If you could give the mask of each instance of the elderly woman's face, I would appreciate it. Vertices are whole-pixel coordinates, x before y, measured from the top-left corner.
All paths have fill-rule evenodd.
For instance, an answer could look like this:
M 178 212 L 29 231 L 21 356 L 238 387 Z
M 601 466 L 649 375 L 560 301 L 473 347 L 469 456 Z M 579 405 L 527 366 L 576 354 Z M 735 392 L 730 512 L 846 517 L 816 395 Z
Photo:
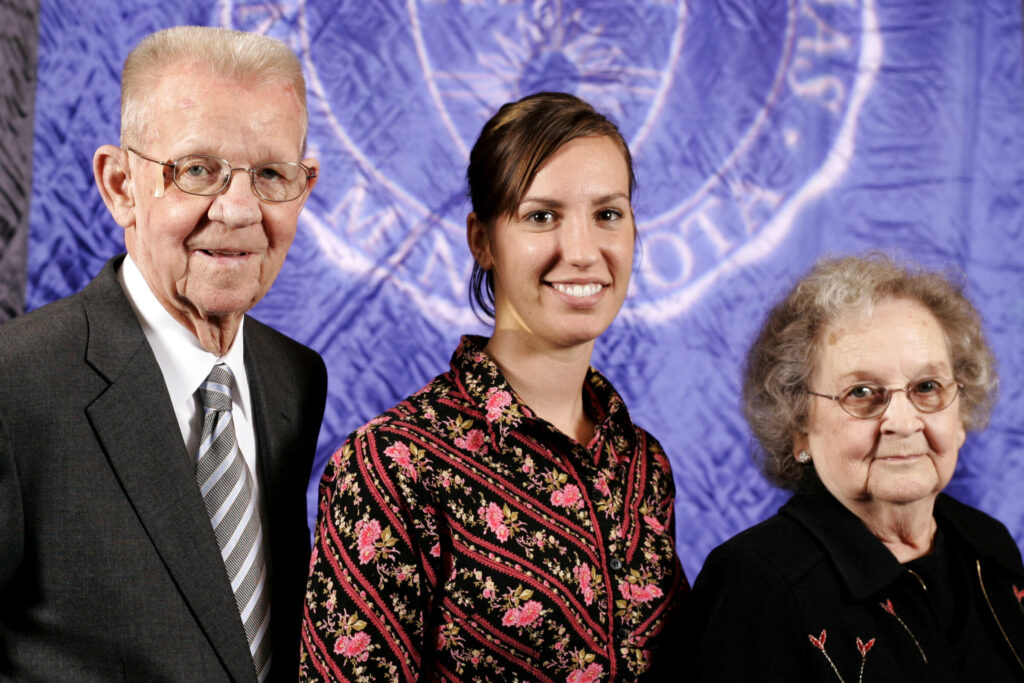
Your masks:
M 924 413 L 912 405 L 904 391 L 893 391 L 888 409 L 880 416 L 865 420 L 847 414 L 836 401 L 812 395 L 807 434 L 797 439 L 795 448 L 808 450 L 820 480 L 832 494 L 855 513 L 865 505 L 910 503 L 934 498 L 950 481 L 965 434 L 960 416 L 959 397 L 940 412 Z M 918 302 L 905 299 L 889 299 L 877 303 L 870 317 L 859 311 L 840 318 L 826 330 L 818 348 L 819 362 L 810 390 L 838 396 L 847 388 L 858 383 L 875 383 L 895 390 L 926 378 L 953 380 L 952 364 L 942 328 L 931 312 Z

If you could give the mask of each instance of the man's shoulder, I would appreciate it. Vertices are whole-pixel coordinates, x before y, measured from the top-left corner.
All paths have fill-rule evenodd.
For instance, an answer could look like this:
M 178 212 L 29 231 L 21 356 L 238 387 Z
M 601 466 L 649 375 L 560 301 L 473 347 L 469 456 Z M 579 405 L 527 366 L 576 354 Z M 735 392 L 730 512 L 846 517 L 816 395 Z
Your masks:
M 42 356 L 52 356 L 56 350 L 70 346 L 78 347 L 84 342 L 88 326 L 80 292 L 42 306 L 35 310 L 16 317 L 0 325 L 0 359 L 7 361 L 15 361 Z
M 11 359 L 15 354 L 28 356 L 53 355 L 56 350 L 68 347 L 76 348 L 84 342 L 88 333 L 89 323 L 86 309 L 90 305 L 109 303 L 114 311 L 119 306 L 130 312 L 126 298 L 116 280 L 115 267 L 123 257 L 117 256 L 110 260 L 97 276 L 80 291 L 49 303 L 35 310 L 16 317 L 0 325 L 0 359 Z

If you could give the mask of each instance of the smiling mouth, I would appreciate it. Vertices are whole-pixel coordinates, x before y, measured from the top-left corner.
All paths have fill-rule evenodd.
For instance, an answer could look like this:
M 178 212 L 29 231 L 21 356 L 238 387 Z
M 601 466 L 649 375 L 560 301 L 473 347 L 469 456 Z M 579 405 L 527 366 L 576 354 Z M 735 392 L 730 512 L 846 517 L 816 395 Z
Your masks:
M 199 251 L 209 256 L 216 257 L 238 257 L 250 255 L 250 252 L 240 251 L 212 250 L 200 249 Z
M 581 284 L 551 283 L 552 287 L 559 292 L 577 298 L 584 298 L 597 295 L 605 286 L 597 283 Z

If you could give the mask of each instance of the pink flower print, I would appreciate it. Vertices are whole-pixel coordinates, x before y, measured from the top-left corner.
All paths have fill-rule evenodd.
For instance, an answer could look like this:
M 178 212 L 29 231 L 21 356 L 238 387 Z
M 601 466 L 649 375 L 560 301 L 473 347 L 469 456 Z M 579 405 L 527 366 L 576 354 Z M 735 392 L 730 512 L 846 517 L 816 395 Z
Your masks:
M 355 530 L 358 536 L 357 541 L 357 545 L 359 552 L 359 560 L 360 564 L 364 564 L 370 561 L 375 555 L 375 543 L 379 539 L 381 532 L 381 527 L 377 520 L 361 520 L 356 523 Z
M 478 512 L 486 522 L 490 530 L 495 533 L 498 539 L 503 542 L 507 540 L 509 536 L 509 529 L 505 524 L 502 510 L 495 503 L 491 503 L 485 508 L 481 507 Z
M 566 683 L 593 683 L 600 679 L 603 672 L 603 668 L 601 664 L 596 663 L 592 663 L 584 669 L 572 671 L 566 680 Z
M 440 557 L 441 553 L 440 543 L 435 543 L 433 547 L 430 549 L 429 554 L 434 557 Z
M 872 648 L 875 643 L 876 638 L 872 638 L 866 642 L 862 642 L 861 638 L 857 637 L 856 640 L 857 647 L 862 656 L 862 657 L 866 657 L 867 654 Z
M 335 643 L 334 648 L 334 653 L 350 658 L 355 658 L 360 661 L 366 660 L 369 654 L 367 650 L 370 643 L 370 636 L 364 632 L 359 632 L 350 636 L 341 636 Z
M 528 600 L 520 609 L 516 624 L 521 627 L 528 626 L 535 622 L 540 615 L 542 610 L 542 606 L 540 602 L 535 600 Z
M 663 591 L 658 587 L 654 585 L 645 585 L 643 586 L 622 581 L 618 587 L 623 596 L 628 600 L 634 602 L 643 603 L 648 602 L 663 595 Z
M 551 496 L 551 504 L 560 507 L 582 507 L 583 503 L 579 488 L 573 484 L 568 484 L 563 488 L 554 491 Z
M 525 627 L 535 622 L 542 612 L 542 607 L 541 603 L 535 600 L 530 600 L 520 607 L 510 607 L 503 616 L 502 621 L 503 626 L 512 626 Z
M 827 631 L 823 629 L 820 634 L 820 635 L 817 639 L 812 635 L 808 635 L 811 643 L 817 648 L 823 652 L 825 651 L 824 648 L 827 635 Z
M 513 626 L 517 625 L 519 619 L 520 607 L 512 607 L 506 611 L 502 619 L 502 626 Z
M 486 418 L 488 422 L 493 422 L 499 419 L 503 409 L 511 404 L 512 401 L 510 393 L 493 387 L 488 391 L 488 397 L 485 404 L 487 412 Z
M 642 594 L 640 598 L 640 602 L 646 602 L 663 596 L 663 592 L 659 587 L 649 584 L 642 589 Z
M 415 482 L 417 479 L 417 474 L 411 459 L 411 452 L 408 446 L 404 443 L 399 442 L 391 445 L 385 449 L 384 453 L 403 470 L 404 474 Z
M 579 582 L 584 601 L 587 606 L 591 605 L 594 599 L 594 591 L 591 585 L 591 573 L 589 565 L 584 564 L 575 566 L 574 572 L 576 577 Z
M 458 437 L 454 440 L 455 445 L 471 452 L 478 452 L 484 444 L 485 440 L 484 432 L 479 429 L 470 429 L 464 436 Z
M 595 483 L 595 487 L 603 496 L 607 497 L 611 495 L 610 489 L 608 483 L 606 476 L 602 473 L 598 478 Z
M 665 528 L 663 524 L 655 517 L 652 515 L 644 515 L 643 519 L 645 520 L 655 533 L 660 534 L 664 532 Z

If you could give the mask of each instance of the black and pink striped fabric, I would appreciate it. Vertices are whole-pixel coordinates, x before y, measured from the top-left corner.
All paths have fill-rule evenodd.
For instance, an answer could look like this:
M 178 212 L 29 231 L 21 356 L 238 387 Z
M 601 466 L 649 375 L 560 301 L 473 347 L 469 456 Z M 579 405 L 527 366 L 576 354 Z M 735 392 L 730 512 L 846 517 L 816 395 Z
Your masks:
M 312 679 L 565 681 L 630 680 L 647 670 L 659 653 L 659 635 L 688 586 L 675 553 L 673 537 L 673 483 L 668 461 L 657 441 L 632 422 L 622 400 L 604 377 L 591 369 L 583 391 L 597 427 L 593 440 L 585 447 L 533 415 L 504 380 L 497 366 L 482 352 L 485 339 L 464 336 L 446 374 L 352 434 L 330 460 L 323 478 L 303 633 L 302 676 Z

